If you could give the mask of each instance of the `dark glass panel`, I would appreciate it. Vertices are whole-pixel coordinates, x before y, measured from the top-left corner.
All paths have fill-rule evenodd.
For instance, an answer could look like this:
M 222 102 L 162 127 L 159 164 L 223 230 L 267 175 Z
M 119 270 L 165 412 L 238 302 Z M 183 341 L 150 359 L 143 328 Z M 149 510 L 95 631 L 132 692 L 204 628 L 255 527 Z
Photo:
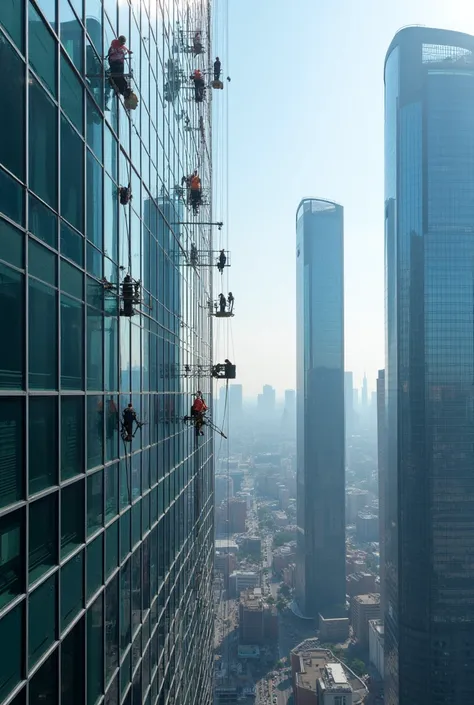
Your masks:
M 60 277 L 61 285 L 60 287 L 62 291 L 76 298 L 83 300 L 84 296 L 84 275 L 82 271 L 65 260 L 61 258 L 60 263 Z
M 104 477 L 103 471 L 101 470 L 87 477 L 87 523 L 88 535 L 90 535 L 103 526 L 104 491 L 103 485 Z
M 17 176 L 20 180 L 25 181 L 25 153 L 26 141 L 25 118 L 25 65 L 23 61 L 13 49 L 8 42 L 2 41 L 0 45 L 0 63 L 3 75 L 8 76 L 9 93 L 8 100 L 8 109 L 2 111 L 0 115 L 0 126 L 1 134 L 8 137 L 0 140 L 0 163 Z
M 9 648 L 2 648 L 2 657 L 0 660 L 0 698 L 3 699 L 13 690 L 24 677 L 23 657 L 25 650 L 24 619 L 24 601 L 5 615 L 0 621 L 0 644 Z
M 88 601 L 103 583 L 104 542 L 104 534 L 100 534 L 92 543 L 88 544 L 86 549 L 87 553 L 87 599 Z
M 34 389 L 57 389 L 57 337 L 58 333 L 57 310 L 57 291 L 33 279 L 29 279 L 29 386 Z
M 114 464 L 105 468 L 106 478 L 106 521 L 113 519 L 118 513 L 119 492 L 118 475 L 118 464 Z
M 31 2 L 29 4 L 28 24 L 29 46 L 29 63 L 40 78 L 47 86 L 53 95 L 56 95 L 57 55 L 56 43 L 53 36 L 45 23 L 36 10 Z
M 64 630 L 81 610 L 84 603 L 84 551 L 76 555 L 67 563 L 61 569 L 61 630 Z
M 122 655 L 129 644 L 131 639 L 131 563 L 129 558 L 120 571 L 120 607 L 121 611 L 120 616 L 120 646 Z
M 104 400 L 103 396 L 87 396 L 87 468 L 90 469 L 103 464 L 103 446 L 104 424 L 104 415 L 103 406 Z
M 0 389 L 20 389 L 24 387 L 25 376 L 24 305 L 24 276 L 8 267 L 0 264 L 0 307 L 2 311 L 2 324 L 8 332 L 8 345 L 0 345 Z
M 103 156 L 103 134 L 102 130 L 103 126 L 102 117 L 99 111 L 92 100 L 88 97 L 87 102 L 87 144 L 98 159 L 102 162 Z
M 42 240 L 55 249 L 57 249 L 57 216 L 32 195 L 29 196 L 29 230 L 38 238 Z
M 29 397 L 29 495 L 58 484 L 58 397 Z
M 127 511 L 126 513 L 121 515 L 120 520 L 120 555 L 122 561 L 129 552 L 130 552 L 131 548 L 131 511 Z
M 5 506 L 24 498 L 25 458 L 24 452 L 25 444 L 24 419 L 24 400 L 19 398 L 14 399 L 2 398 L 0 406 L 0 506 Z
M 29 504 L 29 580 L 30 584 L 57 563 L 58 557 L 58 493 L 54 493 Z
M 29 87 L 29 187 L 53 208 L 57 208 L 57 183 L 58 179 L 57 164 L 57 140 L 58 136 L 57 115 L 57 109 L 45 92 L 35 79 L 30 75 Z
M 105 371 L 105 391 L 117 392 L 118 390 L 118 324 L 116 317 L 106 316 L 105 321 L 104 353 Z
M 4 0 L 0 4 L 0 23 L 10 36 L 20 50 L 24 53 L 24 7 L 23 3 L 18 3 L 18 0 Z
M 24 224 L 24 190 L 22 186 L 5 172 L 4 170 L 0 169 L 0 212 L 12 220 L 22 225 Z
M 83 543 L 85 538 L 84 495 L 84 482 L 82 479 L 61 489 L 61 556 L 63 557 L 74 550 Z
M 41 703 L 41 705 L 59 705 L 58 680 L 58 656 L 59 652 L 57 648 L 36 673 L 30 681 L 29 696 L 30 703 Z
M 61 117 L 61 215 L 80 231 L 83 232 L 84 226 L 84 145 L 77 133 L 72 129 L 65 119 Z M 74 169 L 69 168 L 74 163 Z
M 104 625 L 103 602 L 103 595 L 100 594 L 87 613 L 87 705 L 94 705 L 104 688 L 104 650 L 103 635 Z
M 0 218 L 0 259 L 16 267 L 24 269 L 24 248 L 25 238 L 24 233 L 5 220 Z
M 85 471 L 84 462 L 85 447 L 84 430 L 84 397 L 79 397 L 61 396 L 61 479 L 65 480 L 70 478 Z
M 62 294 L 61 297 L 61 387 L 64 389 L 84 389 L 84 317 L 83 304 Z
M 102 250 L 103 246 L 103 172 L 102 168 L 92 154 L 88 150 L 87 157 L 87 238 Z
M 104 317 L 102 312 L 89 306 L 87 308 L 87 389 L 90 391 L 103 391 L 103 336 L 104 332 L 103 327 Z
M 101 280 L 103 276 L 103 268 L 102 253 L 95 247 L 88 242 L 86 243 L 86 269 L 89 275 L 91 275 Z M 102 286 L 94 282 L 93 286 L 97 287 L 100 297 L 100 292 L 99 285 L 102 289 Z M 91 300 L 88 291 L 88 303 L 95 305 L 93 300 Z
M 83 92 L 82 85 L 64 55 L 61 55 L 60 66 L 61 96 L 61 107 L 78 131 L 83 134 L 84 123 Z
M 106 462 L 119 458 L 119 435 L 120 421 L 118 407 L 118 397 L 107 396 L 106 401 L 106 444 Z
M 24 576 L 24 562 L 23 558 L 25 549 L 24 542 L 24 525 L 25 517 L 24 510 L 21 509 L 0 518 L 0 543 L 1 549 L 0 572 L 0 608 L 2 608 L 12 600 L 25 591 Z
M 61 705 L 84 705 L 84 700 L 85 680 L 84 676 L 86 667 L 85 660 L 85 617 L 78 622 L 64 640 L 61 647 Z
M 105 601 L 106 625 L 107 623 L 105 656 L 106 664 L 106 683 L 108 683 L 119 663 L 119 575 L 116 575 L 106 588 Z
M 108 527 L 106 531 L 106 577 L 108 577 L 118 565 L 119 548 L 118 544 L 119 536 L 119 521 L 116 521 Z
M 28 238 L 28 270 L 29 274 L 39 279 L 52 286 L 57 286 L 57 255 L 31 238 Z
M 28 626 L 29 630 L 28 661 L 29 668 L 31 668 L 51 645 L 57 637 L 57 612 L 56 608 L 57 600 L 57 574 L 54 574 L 29 595 L 29 603 Z
M 71 228 L 65 223 L 61 221 L 60 246 L 61 254 L 74 262 L 82 268 L 84 265 L 84 239 L 81 235 Z

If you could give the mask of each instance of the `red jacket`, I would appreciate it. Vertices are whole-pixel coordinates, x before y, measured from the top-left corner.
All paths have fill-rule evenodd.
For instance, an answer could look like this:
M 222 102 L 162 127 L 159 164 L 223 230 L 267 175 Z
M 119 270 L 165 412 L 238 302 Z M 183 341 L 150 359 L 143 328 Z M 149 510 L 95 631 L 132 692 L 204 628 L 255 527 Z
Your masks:
M 199 398 L 196 398 L 193 404 L 193 411 L 199 413 L 205 412 L 207 410 L 207 406 L 202 398 L 198 397 Z

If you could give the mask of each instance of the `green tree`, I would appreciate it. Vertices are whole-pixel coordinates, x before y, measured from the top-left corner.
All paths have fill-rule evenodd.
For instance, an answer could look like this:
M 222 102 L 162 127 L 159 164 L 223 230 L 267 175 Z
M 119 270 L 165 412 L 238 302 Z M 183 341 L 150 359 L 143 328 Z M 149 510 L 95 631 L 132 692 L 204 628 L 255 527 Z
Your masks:
M 366 666 L 364 662 L 362 660 L 358 659 L 354 659 L 350 664 L 350 668 L 354 671 L 354 673 L 360 677 L 364 675 L 366 672 Z

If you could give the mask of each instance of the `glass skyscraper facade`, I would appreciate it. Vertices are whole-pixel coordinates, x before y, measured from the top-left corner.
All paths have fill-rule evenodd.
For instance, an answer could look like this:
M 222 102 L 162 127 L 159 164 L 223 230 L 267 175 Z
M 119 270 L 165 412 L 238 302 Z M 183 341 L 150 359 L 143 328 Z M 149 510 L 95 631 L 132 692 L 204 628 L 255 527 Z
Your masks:
M 212 326 L 207 307 L 212 285 L 210 267 L 189 267 L 191 242 L 202 252 L 213 249 L 209 229 L 201 224 L 212 219 L 210 200 L 211 100 L 197 104 L 184 82 L 194 68 L 207 69 L 211 61 L 209 4 L 198 0 L 0 0 L 0 58 L 6 99 L 0 116 L 0 296 L 3 334 L 0 364 L 0 705 L 118 705 L 210 705 L 212 698 L 213 652 L 212 575 L 213 547 L 213 439 L 208 433 L 195 445 L 194 433 L 181 422 L 197 384 L 211 402 L 210 374 L 197 379 L 182 377 L 183 365 L 211 367 Z M 126 35 L 132 72 L 131 87 L 139 100 L 138 109 L 128 112 L 106 76 L 108 47 L 117 35 Z M 199 167 L 205 202 L 196 218 L 187 208 L 180 185 L 182 178 Z M 119 284 L 127 273 L 141 284 L 141 299 L 132 318 L 122 315 Z M 120 437 L 120 414 L 130 401 L 145 424 L 128 445 Z M 190 44 L 194 33 L 200 31 L 205 52 L 195 55 Z M 119 204 L 119 188 L 131 185 L 132 200 L 125 206 Z M 173 72 L 173 97 L 164 87 Z
M 343 207 L 325 200 L 305 199 L 299 205 L 296 218 L 297 240 L 297 395 L 297 528 L 296 597 L 299 608 L 305 616 L 316 618 L 321 612 L 325 617 L 341 613 L 345 608 L 345 487 L 344 348 L 343 227 Z
M 474 38 L 462 33 L 418 27 L 402 29 L 390 44 L 385 65 L 385 123 L 386 355 L 385 388 L 387 436 L 386 519 L 385 701 L 390 705 L 454 705 L 471 700 L 474 689 L 474 357 L 474 286 Z

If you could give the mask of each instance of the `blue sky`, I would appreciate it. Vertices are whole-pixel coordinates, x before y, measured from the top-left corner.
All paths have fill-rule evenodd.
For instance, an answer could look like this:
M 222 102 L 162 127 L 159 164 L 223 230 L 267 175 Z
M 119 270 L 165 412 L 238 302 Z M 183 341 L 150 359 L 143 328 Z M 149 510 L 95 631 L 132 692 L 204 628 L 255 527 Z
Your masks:
M 222 196 L 216 199 L 215 216 L 226 220 L 232 261 L 223 283 L 234 292 L 237 313 L 228 332 L 226 321 L 216 321 L 217 356 L 234 356 L 245 395 L 255 395 L 265 383 L 275 386 L 279 395 L 295 384 L 295 212 L 301 197 L 325 197 L 341 203 L 345 209 L 345 368 L 354 372 L 355 386 L 360 386 L 365 369 L 372 389 L 378 369 L 384 366 L 383 262 L 383 66 L 386 51 L 396 31 L 409 23 L 474 32 L 474 16 L 467 0 L 329 0 L 215 0 L 220 15 L 229 2 L 229 60 L 222 70 L 232 78 L 227 95 L 213 93 L 223 105 L 217 108 L 217 131 L 224 129 L 226 99 L 229 107 L 229 209 Z M 216 176 L 225 181 L 227 171 L 216 153 Z M 220 21 L 215 46 L 224 47 L 224 32 Z M 225 152 L 224 142 L 217 147 Z

